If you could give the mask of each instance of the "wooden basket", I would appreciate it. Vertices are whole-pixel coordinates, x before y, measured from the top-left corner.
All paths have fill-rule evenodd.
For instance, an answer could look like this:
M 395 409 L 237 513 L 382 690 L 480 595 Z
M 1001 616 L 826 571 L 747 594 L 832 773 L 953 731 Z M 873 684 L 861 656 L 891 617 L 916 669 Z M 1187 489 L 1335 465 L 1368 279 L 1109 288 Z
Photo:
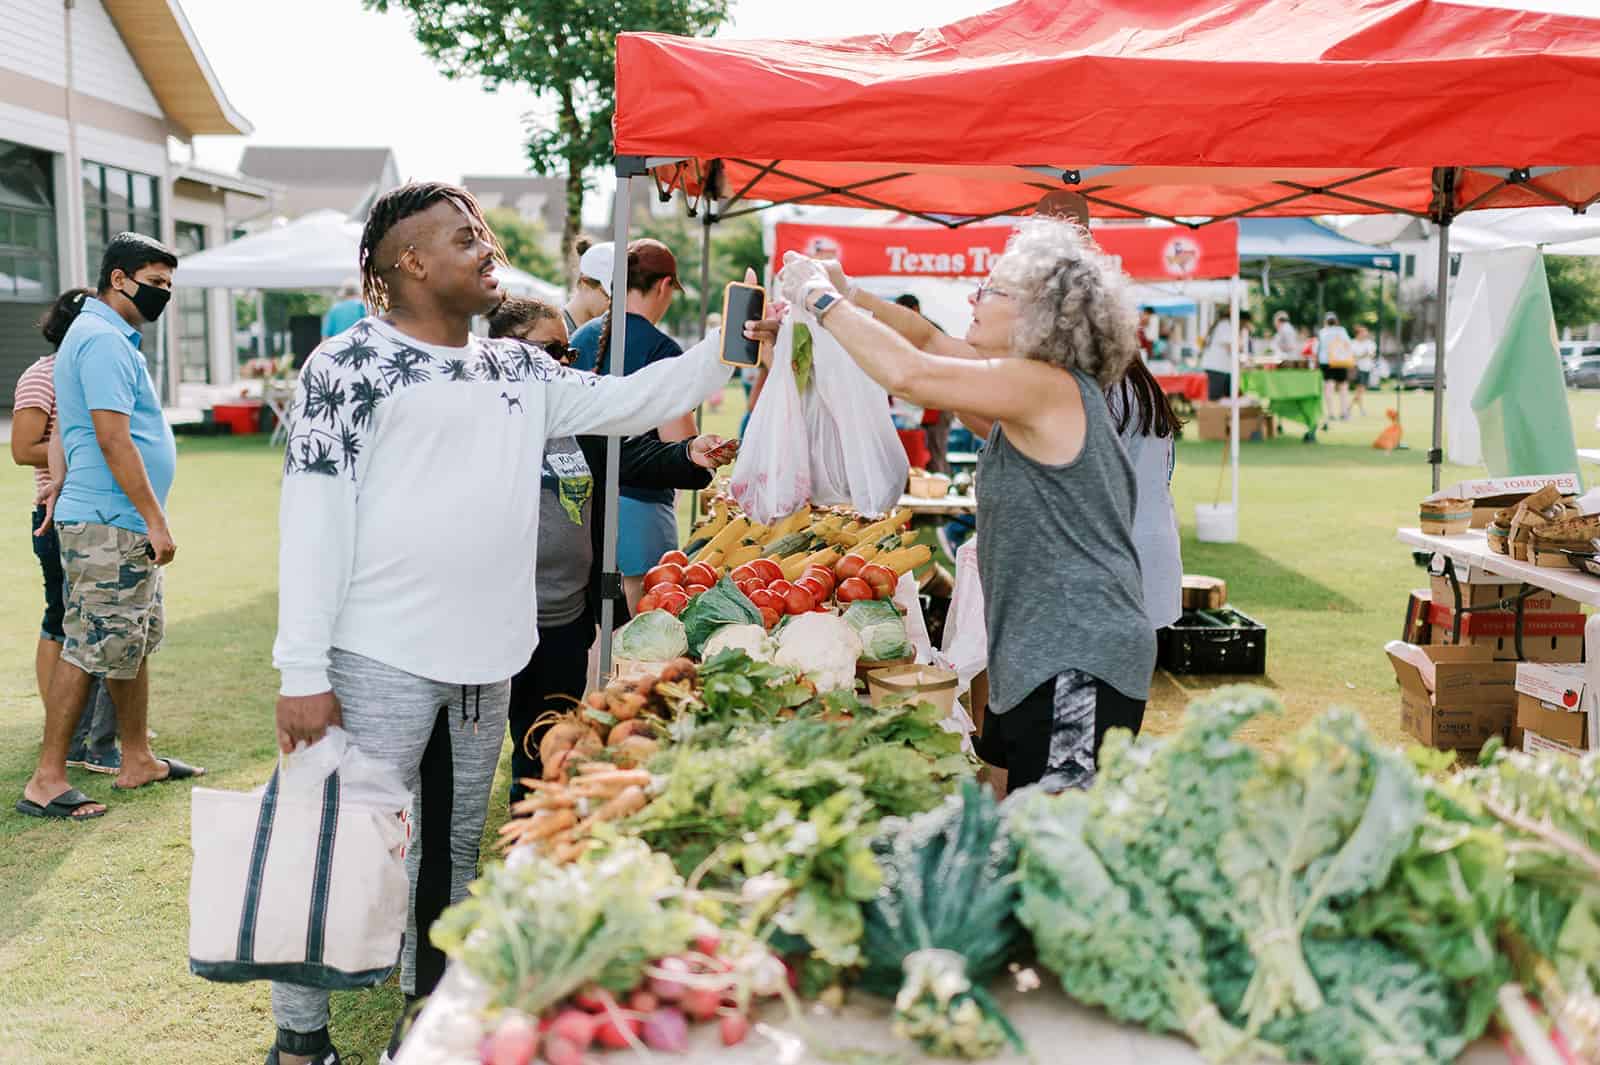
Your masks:
M 1419 522 L 1422 533 L 1432 535 L 1455 535 L 1466 531 L 1470 527 L 1472 515 L 1471 500 L 1447 498 L 1424 500 L 1419 507 Z
M 867 676 L 869 699 L 875 707 L 892 701 L 905 700 L 931 703 L 947 715 L 953 711 L 959 678 L 954 671 L 926 665 L 909 664 L 871 671 Z
M 941 499 L 948 495 L 951 487 L 951 478 L 942 474 L 912 474 L 908 481 L 908 493 L 914 497 L 932 499 Z

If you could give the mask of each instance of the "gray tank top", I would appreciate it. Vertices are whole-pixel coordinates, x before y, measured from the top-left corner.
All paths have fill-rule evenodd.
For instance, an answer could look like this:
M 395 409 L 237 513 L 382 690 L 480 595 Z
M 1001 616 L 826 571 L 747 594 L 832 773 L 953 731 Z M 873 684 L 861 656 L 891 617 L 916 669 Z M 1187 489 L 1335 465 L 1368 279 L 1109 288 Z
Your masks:
M 997 422 L 980 460 L 978 483 L 979 570 L 983 587 L 989 651 L 990 713 L 1002 714 L 1016 706 L 1039 686 L 1067 669 L 1080 669 L 1134 699 L 1147 699 L 1155 661 L 1155 633 L 1144 611 L 1141 569 L 1133 537 L 1137 490 L 1134 470 L 1116 434 L 1101 390 L 1090 376 L 1074 370 L 1086 416 L 1086 437 L 1079 457 L 1064 466 L 1038 463 L 1011 445 Z

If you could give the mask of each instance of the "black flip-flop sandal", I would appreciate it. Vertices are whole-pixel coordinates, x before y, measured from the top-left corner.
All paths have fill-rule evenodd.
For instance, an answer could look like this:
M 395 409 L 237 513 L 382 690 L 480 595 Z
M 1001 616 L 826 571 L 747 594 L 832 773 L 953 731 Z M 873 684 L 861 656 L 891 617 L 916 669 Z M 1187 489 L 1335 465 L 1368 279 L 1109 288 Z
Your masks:
M 144 787 L 149 785 L 184 780 L 204 776 L 207 772 L 205 768 L 191 766 L 176 758 L 159 756 L 156 760 L 166 765 L 169 771 L 167 775 L 147 782 L 136 787 Z M 126 788 L 113 783 L 113 790 L 136 790 L 132 788 Z
M 280 1052 L 311 1057 L 313 1065 L 360 1065 L 360 1055 L 342 1059 L 339 1053 L 333 1046 L 326 1027 L 311 1033 L 300 1033 L 285 1029 L 278 1029 L 276 1039 L 265 1060 L 265 1065 L 280 1065 Z
M 43 806 L 25 798 L 19 800 L 15 807 L 18 812 L 31 817 L 76 821 L 84 821 L 104 816 L 106 809 L 80 815 L 74 812 L 85 805 L 98 803 L 97 801 L 75 788 L 69 788 Z

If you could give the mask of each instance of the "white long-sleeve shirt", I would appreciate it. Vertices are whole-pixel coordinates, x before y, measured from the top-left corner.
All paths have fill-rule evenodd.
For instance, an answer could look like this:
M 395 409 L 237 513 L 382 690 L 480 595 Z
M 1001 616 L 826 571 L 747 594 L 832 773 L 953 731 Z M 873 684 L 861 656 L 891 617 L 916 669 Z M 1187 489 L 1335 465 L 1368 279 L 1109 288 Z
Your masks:
M 583 434 L 638 434 L 690 410 L 725 384 L 732 371 L 719 361 L 716 332 L 681 356 L 620 379 L 568 370 L 522 342 L 475 338 L 459 349 L 421 343 L 374 318 L 324 342 L 305 363 L 291 420 L 280 507 L 279 625 L 273 653 L 285 696 L 327 692 L 329 650 L 336 647 L 428 679 L 460 685 L 502 682 L 526 665 L 537 639 L 534 583 L 543 454 L 547 437 Z

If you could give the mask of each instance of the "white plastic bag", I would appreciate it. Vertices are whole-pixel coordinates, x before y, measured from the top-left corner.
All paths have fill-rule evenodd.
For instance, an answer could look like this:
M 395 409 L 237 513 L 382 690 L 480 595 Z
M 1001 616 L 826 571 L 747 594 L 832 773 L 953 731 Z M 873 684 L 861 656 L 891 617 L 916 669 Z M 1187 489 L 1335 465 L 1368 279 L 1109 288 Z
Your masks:
M 223 982 L 276 979 L 331 989 L 371 986 L 383 982 L 398 961 L 406 923 L 409 888 L 404 859 L 412 794 L 401 785 L 398 771 L 354 748 L 343 729 L 333 728 L 323 740 L 284 759 L 267 785 L 246 793 L 195 787 L 191 800 L 190 968 L 197 976 Z
M 934 655 L 921 602 L 919 582 L 912 571 L 901 575 L 896 585 L 892 598 L 893 602 L 904 614 L 907 637 L 915 652 L 915 661 L 920 664 L 934 664 Z
M 983 593 L 977 567 L 977 537 L 972 537 L 957 550 L 955 587 L 945 625 L 941 651 L 934 657 L 937 663 L 956 672 L 958 677 L 957 698 L 952 718 L 964 736 L 964 749 L 971 753 L 975 724 L 959 702 L 960 697 L 970 691 L 974 679 L 987 668 L 987 633 L 984 615 Z
M 730 480 L 730 492 L 748 518 L 767 525 L 798 510 L 810 501 L 812 493 L 809 436 L 793 369 L 793 321 L 787 319 L 780 328 L 774 351 L 773 362 L 752 416 L 741 441 L 740 452 Z
M 910 463 L 895 429 L 886 392 L 864 372 L 832 336 L 808 315 L 800 316 L 812 335 L 813 365 L 813 391 L 826 416 L 812 419 L 825 425 L 812 433 L 812 463 L 813 501 L 825 506 L 847 503 L 864 516 L 880 516 L 891 511 L 905 490 Z M 822 486 L 827 485 L 830 495 L 824 496 Z

